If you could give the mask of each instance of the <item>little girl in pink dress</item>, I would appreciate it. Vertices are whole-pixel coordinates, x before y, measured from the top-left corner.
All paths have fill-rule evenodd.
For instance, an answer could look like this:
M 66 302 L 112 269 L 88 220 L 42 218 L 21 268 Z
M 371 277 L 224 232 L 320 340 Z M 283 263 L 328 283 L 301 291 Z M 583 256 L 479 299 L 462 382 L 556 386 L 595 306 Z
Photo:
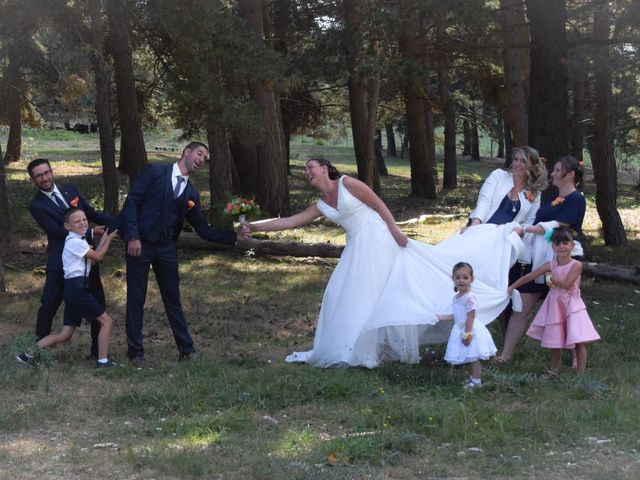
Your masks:
M 551 272 L 550 289 L 547 296 L 527 332 L 528 336 L 541 342 L 541 346 L 551 350 L 551 364 L 548 375 L 551 379 L 557 377 L 562 349 L 576 349 L 577 374 L 584 374 L 587 364 L 587 343 L 600 339 L 587 312 L 580 293 L 580 281 L 582 270 L 582 263 L 570 257 L 574 244 L 572 233 L 567 229 L 561 227 L 553 230 L 551 240 L 556 259 L 546 263 L 531 273 L 520 278 L 509 287 L 509 295 L 515 289 L 541 275 Z

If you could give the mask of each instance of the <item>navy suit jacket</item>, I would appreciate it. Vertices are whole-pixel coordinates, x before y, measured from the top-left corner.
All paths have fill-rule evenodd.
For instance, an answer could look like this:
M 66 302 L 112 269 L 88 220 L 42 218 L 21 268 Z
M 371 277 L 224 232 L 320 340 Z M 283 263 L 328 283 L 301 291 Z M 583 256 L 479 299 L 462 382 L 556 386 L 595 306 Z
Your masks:
M 49 198 L 44 194 L 39 189 L 29 207 L 30 212 L 38 224 L 46 232 L 48 241 L 47 250 L 48 256 L 47 269 L 51 271 L 56 270 L 62 271 L 62 252 L 68 232 L 64 227 L 64 216 L 66 212 L 61 209 Z M 93 208 L 74 185 L 56 185 L 67 203 L 83 209 L 89 221 L 99 225 L 107 225 L 114 221 L 112 217 Z
M 174 200 L 171 179 L 173 164 L 167 165 L 150 164 L 142 172 L 129 192 L 123 208 L 121 228 L 121 234 L 126 241 L 134 239 L 147 240 L 147 234 L 158 227 L 157 223 L 162 221 L 163 214 Z M 236 242 L 236 232 L 217 230 L 209 225 L 202 211 L 199 192 L 188 180 L 183 193 L 179 198 L 180 203 L 179 221 L 183 223 L 185 218 L 193 227 L 199 236 L 209 241 L 232 245 Z M 180 232 L 176 233 L 176 239 Z

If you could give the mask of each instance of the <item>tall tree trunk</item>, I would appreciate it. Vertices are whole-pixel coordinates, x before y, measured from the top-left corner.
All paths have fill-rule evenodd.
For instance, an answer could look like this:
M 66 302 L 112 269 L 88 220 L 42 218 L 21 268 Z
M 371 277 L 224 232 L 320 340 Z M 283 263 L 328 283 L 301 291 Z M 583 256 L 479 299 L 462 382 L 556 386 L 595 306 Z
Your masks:
M 479 142 L 479 133 L 477 117 L 477 108 L 475 102 L 476 101 L 472 101 L 471 108 L 471 120 L 470 124 L 471 142 L 471 159 L 476 161 L 480 161 Z
M 272 80 L 253 81 L 249 81 L 249 89 L 252 97 L 262 114 L 264 134 L 257 146 L 259 184 L 258 199 L 263 209 L 274 215 L 287 215 L 290 210 L 290 204 L 287 177 L 287 166 L 282 125 L 282 116 Z M 262 1 L 240 0 L 238 4 L 240 13 L 247 23 L 257 48 L 262 48 L 264 40 L 263 12 Z
M 407 123 L 407 134 L 409 138 L 411 174 L 411 194 L 418 197 L 429 199 L 437 199 L 436 183 L 438 178 L 434 174 L 436 170 L 433 146 L 429 144 L 429 121 L 425 107 L 426 83 L 422 72 L 416 72 L 415 67 L 408 70 L 405 81 L 404 95 Z M 409 65 L 422 65 L 424 54 L 424 32 L 419 20 L 419 10 L 420 2 L 416 0 L 403 0 L 401 4 L 402 26 L 402 35 L 400 43 L 400 48 L 404 61 Z
M 523 0 L 501 0 L 498 18 L 502 28 L 502 35 L 504 44 L 503 53 L 505 92 L 505 106 L 504 115 L 510 124 L 514 143 L 519 146 L 528 145 L 528 116 L 527 107 L 529 64 L 529 49 L 521 47 L 529 43 L 529 32 L 526 25 Z
M 343 8 L 345 16 L 345 25 L 344 30 L 347 67 L 349 75 L 348 80 L 349 104 L 352 132 L 359 179 L 380 193 L 380 178 L 376 166 L 374 141 L 375 135 L 377 110 L 379 98 L 380 84 L 379 71 L 364 68 L 365 58 L 363 23 L 363 14 L 361 6 L 357 0 L 343 0 Z
M 571 145 L 570 151 L 572 156 L 580 160 L 583 160 L 585 121 L 588 117 L 586 92 L 587 88 L 587 64 L 586 53 L 583 48 L 578 47 L 574 49 L 575 55 L 575 66 L 573 74 L 573 101 L 572 116 L 570 125 L 571 129 L 570 133 Z
M 401 150 L 400 158 L 404 159 L 404 155 L 409 149 L 409 138 L 408 133 L 406 130 L 402 137 Z
M 466 116 L 463 120 L 463 148 L 462 155 L 469 156 L 471 155 L 472 147 L 472 133 L 471 122 Z
M 503 117 L 503 133 L 505 153 L 505 167 L 509 161 L 510 163 L 510 158 L 513 147 L 510 124 L 509 124 L 507 119 Z
M 397 149 L 396 144 L 395 133 L 393 123 L 390 122 L 385 124 L 385 128 L 387 141 L 387 156 L 397 157 Z
M 8 51 L 9 63 L 6 70 L 5 80 L 8 85 L 6 104 L 9 121 L 9 130 L 7 144 L 7 149 L 5 159 L 6 162 L 16 162 L 20 160 L 21 154 L 22 118 L 23 91 L 24 85 L 22 74 L 22 56 L 20 50 L 19 42 L 15 39 L 10 46 Z
M 455 106 L 450 92 L 449 69 L 450 62 L 446 45 L 446 11 L 440 10 L 438 13 L 438 21 L 436 27 L 437 55 L 436 53 L 437 65 L 438 90 L 440 106 L 444 119 L 444 157 L 443 180 L 443 189 L 456 189 L 457 183 L 456 129 Z
M 7 180 L 5 172 L 5 165 L 2 159 L 2 149 L 0 145 L 0 294 L 6 292 L 6 284 L 4 270 L 4 260 L 7 255 L 8 247 L 10 244 L 11 231 L 10 210 L 8 188 Z
M 210 116 L 207 123 L 207 139 L 210 151 L 209 180 L 209 186 L 211 197 L 211 208 L 209 218 L 214 224 L 219 224 L 222 216 L 222 207 L 231 197 L 233 190 L 234 167 L 233 160 L 229 146 L 229 139 L 227 129 Z
M 257 148 L 253 145 L 243 145 L 236 136 L 230 140 L 229 146 L 234 165 L 234 170 L 238 174 L 233 176 L 233 186 L 232 191 L 247 195 L 255 195 L 259 192 L 258 161 Z
M 602 41 L 602 44 L 596 47 L 598 56 L 595 61 L 596 94 L 595 131 L 595 148 L 596 156 L 593 160 L 593 167 L 596 172 L 596 207 L 602 223 L 605 245 L 627 246 L 627 236 L 617 208 L 617 169 L 614 154 L 613 129 L 613 103 L 610 49 L 607 43 L 609 39 L 609 31 L 611 23 L 611 13 L 608 0 L 597 0 L 596 5 L 593 32 L 594 39 Z
M 289 46 L 288 46 L 292 12 L 293 9 L 292 0 L 273 0 L 273 25 L 275 33 L 275 37 L 273 40 L 273 48 L 284 56 L 288 55 Z M 284 142 L 287 174 L 291 176 L 290 153 L 291 129 L 292 125 L 289 116 L 286 111 L 286 98 L 280 97 L 280 108 L 282 119 L 283 136 Z
M 385 177 L 389 175 L 384 159 L 381 134 L 381 129 L 377 129 L 375 134 L 374 145 L 376 161 L 376 167 L 380 175 Z
M 110 46 L 114 62 L 118 112 L 122 135 L 119 168 L 128 173 L 130 186 L 147 164 L 147 157 L 138 106 L 133 68 L 132 53 L 129 36 L 129 29 L 128 6 L 126 0 L 106 0 L 110 30 Z
M 497 135 L 498 150 L 497 155 L 498 158 L 505 158 L 504 137 L 503 116 L 500 110 L 498 108 L 496 121 L 497 125 L 496 131 Z
M 119 190 L 115 154 L 115 142 L 113 136 L 113 130 L 110 97 L 110 81 L 104 56 L 104 36 L 102 14 L 102 0 L 89 0 L 88 9 L 91 26 L 91 61 L 93 69 L 96 88 L 95 108 L 97 117 L 103 175 L 104 191 L 104 211 L 112 215 L 116 214 L 118 210 Z
M 529 108 L 529 144 L 537 148 L 541 155 L 552 162 L 567 153 L 569 146 L 568 123 L 567 58 L 567 44 L 565 26 L 567 20 L 566 0 L 526 0 L 527 10 L 531 34 L 531 60 Z

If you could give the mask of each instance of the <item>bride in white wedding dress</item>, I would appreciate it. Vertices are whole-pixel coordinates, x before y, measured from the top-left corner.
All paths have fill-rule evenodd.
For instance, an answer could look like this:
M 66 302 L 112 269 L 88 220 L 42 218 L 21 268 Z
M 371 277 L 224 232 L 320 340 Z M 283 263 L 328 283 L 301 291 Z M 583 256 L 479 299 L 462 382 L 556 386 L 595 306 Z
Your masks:
M 478 299 L 477 320 L 487 323 L 493 320 L 507 305 L 508 270 L 515 261 L 522 247 L 521 239 L 513 231 L 513 225 L 480 225 L 436 245 L 431 245 L 408 239 L 397 226 L 391 213 L 382 200 L 364 182 L 342 175 L 326 159 L 309 159 L 304 171 L 310 184 L 320 192 L 320 200 L 294 216 L 249 224 L 251 231 L 277 231 L 305 225 L 322 216 L 342 226 L 346 232 L 346 246 L 325 290 L 312 350 L 305 352 L 294 352 L 286 358 L 286 362 L 305 362 L 317 367 L 354 366 L 377 367 L 382 361 L 395 360 L 410 363 L 419 363 L 419 345 L 447 342 L 451 325 L 437 323 L 436 314 L 450 311 L 453 284 L 450 273 L 453 265 L 461 261 L 469 262 L 475 271 L 474 292 Z

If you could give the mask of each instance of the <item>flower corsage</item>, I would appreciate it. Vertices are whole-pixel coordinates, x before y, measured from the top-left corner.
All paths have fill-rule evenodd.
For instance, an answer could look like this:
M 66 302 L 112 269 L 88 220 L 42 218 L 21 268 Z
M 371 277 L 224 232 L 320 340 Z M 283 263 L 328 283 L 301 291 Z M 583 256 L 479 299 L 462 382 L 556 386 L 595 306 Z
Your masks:
M 536 192 L 528 190 L 525 195 L 528 201 L 530 202 L 534 202 L 537 197 L 537 196 Z
M 195 201 L 191 200 L 188 200 L 187 203 L 187 211 L 189 211 L 195 207 L 196 205 Z
M 80 200 L 78 196 L 76 196 L 69 202 L 70 206 L 76 208 L 74 207 L 78 207 L 79 203 Z
M 460 335 L 462 340 L 464 341 L 469 340 L 470 342 L 473 338 L 473 334 L 470 330 L 469 332 L 463 331 Z
M 565 200 L 565 198 L 560 196 L 558 196 L 551 202 L 551 206 L 554 207 L 555 207 L 562 204 Z

